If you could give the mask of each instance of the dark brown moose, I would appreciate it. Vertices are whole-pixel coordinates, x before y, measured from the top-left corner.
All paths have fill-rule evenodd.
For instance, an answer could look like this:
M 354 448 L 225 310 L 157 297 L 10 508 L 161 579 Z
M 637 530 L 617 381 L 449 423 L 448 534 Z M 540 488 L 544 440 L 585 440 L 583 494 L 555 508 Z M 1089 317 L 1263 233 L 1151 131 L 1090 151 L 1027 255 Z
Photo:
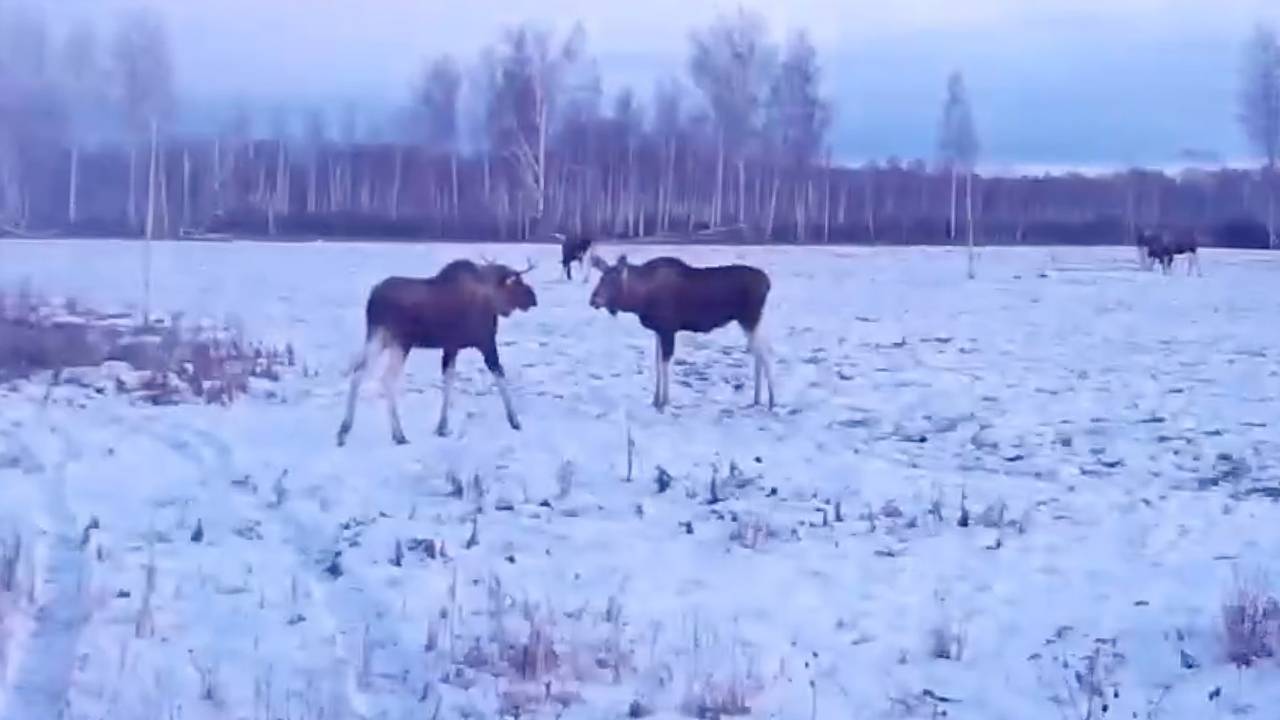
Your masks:
M 754 405 L 760 403 L 762 375 L 767 382 L 769 408 L 774 406 L 774 384 L 767 343 L 760 332 L 760 323 L 771 284 L 768 275 L 760 269 L 745 265 L 694 267 L 674 257 L 658 257 L 638 265 L 631 265 L 624 254 L 612 266 L 593 254 L 592 263 L 602 274 L 590 298 L 590 307 L 607 309 L 613 315 L 624 312 L 636 315 L 642 326 L 654 332 L 656 338 L 654 406 L 661 411 L 669 402 L 669 368 L 677 332 L 707 333 L 736 321 L 747 335 L 748 349 L 755 359 Z
M 522 278 L 534 265 L 520 272 L 500 263 L 454 260 L 429 278 L 388 277 L 372 288 L 366 304 L 366 342 L 353 366 L 345 415 L 337 434 L 337 444 L 342 447 L 352 427 L 358 392 L 370 364 L 386 350 L 391 355 L 381 380 L 388 402 L 393 442 L 406 444 L 396 405 L 396 387 L 408 354 L 414 348 L 442 349 L 443 399 L 436 434 L 445 435 L 448 430 L 448 413 L 458 351 L 473 347 L 481 353 L 497 384 L 511 428 L 521 429 L 513 407 L 495 343 L 499 316 L 508 317 L 517 310 L 527 311 L 538 304 L 534 290 Z

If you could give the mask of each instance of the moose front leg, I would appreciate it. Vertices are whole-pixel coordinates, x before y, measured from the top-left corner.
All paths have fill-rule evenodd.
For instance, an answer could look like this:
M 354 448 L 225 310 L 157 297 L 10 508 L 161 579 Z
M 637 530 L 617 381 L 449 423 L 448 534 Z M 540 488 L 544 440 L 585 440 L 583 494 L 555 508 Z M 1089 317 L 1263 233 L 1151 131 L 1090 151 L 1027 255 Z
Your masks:
M 501 365 L 495 344 L 489 344 L 481 349 L 486 366 L 493 376 L 503 402 L 509 424 L 514 430 L 520 430 L 521 426 L 514 409 L 507 384 L 504 371 Z
M 458 349 L 444 349 L 442 353 L 442 373 L 443 377 L 442 388 L 442 400 L 441 411 L 436 431 L 437 435 L 442 437 L 448 434 L 448 417 L 452 392 L 456 371 L 456 358 L 458 353 Z
M 669 367 L 674 351 L 674 333 L 664 333 L 657 333 L 656 354 L 656 366 L 657 384 L 654 403 L 658 411 L 663 411 L 669 403 Z

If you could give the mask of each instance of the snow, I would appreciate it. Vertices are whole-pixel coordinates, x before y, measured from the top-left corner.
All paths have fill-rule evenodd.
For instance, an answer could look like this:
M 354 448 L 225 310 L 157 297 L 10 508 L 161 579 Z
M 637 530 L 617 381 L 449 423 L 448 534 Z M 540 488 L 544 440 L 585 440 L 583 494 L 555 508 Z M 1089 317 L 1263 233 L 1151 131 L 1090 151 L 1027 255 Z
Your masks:
M 0 718 L 66 717 L 303 718 L 497 717 L 502 706 L 526 705 L 525 716 L 619 717 L 644 708 L 660 719 L 697 715 L 699 702 L 740 692 L 755 718 L 925 717 L 976 718 L 1086 717 L 1086 687 L 1105 684 L 1109 717 L 1269 716 L 1280 702 L 1274 659 L 1240 671 L 1225 659 L 1220 616 L 1237 578 L 1272 571 L 1280 550 L 1280 492 L 1277 256 L 1204 250 L 1204 278 L 1139 272 L 1131 249 L 984 249 L 977 280 L 965 281 L 962 250 L 628 247 L 633 261 L 668 251 L 700 264 L 746 261 L 768 270 L 774 285 L 764 322 L 776 356 L 779 408 L 750 408 L 751 363 L 738 329 L 678 337 L 669 411 L 652 409 L 652 339 L 633 318 L 589 309 L 589 284 L 559 278 L 558 247 L 354 244 L 164 243 L 154 246 L 151 308 L 241 325 L 247 338 L 294 347 L 311 372 L 229 406 L 146 407 L 71 383 L 49 389 L 45 378 L 0 387 L 0 541 L 18 534 L 24 543 L 20 588 L 0 598 Z M 512 431 L 477 352 L 461 354 L 449 438 L 432 435 L 441 396 L 438 352 L 411 354 L 399 407 L 411 444 L 395 447 L 377 380 L 367 382 L 346 448 L 335 447 L 349 364 L 361 347 L 364 294 L 386 274 L 429 275 L 451 258 L 486 253 L 517 266 L 532 256 L 539 306 L 502 322 L 500 347 L 524 430 Z M 0 242 L 0 288 L 31 287 L 104 312 L 141 305 L 141 244 L 90 242 Z M 1096 651 L 1101 678 L 1089 681 L 1085 656 Z

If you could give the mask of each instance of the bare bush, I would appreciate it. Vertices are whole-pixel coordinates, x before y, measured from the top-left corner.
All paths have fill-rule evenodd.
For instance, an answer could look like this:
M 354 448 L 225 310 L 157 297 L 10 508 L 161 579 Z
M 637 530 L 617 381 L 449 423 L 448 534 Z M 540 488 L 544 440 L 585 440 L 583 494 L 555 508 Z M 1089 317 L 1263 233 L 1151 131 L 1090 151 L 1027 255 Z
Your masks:
M 934 595 L 938 605 L 938 616 L 936 621 L 929 631 L 928 649 L 931 658 L 958 661 L 963 660 L 967 644 L 967 628 L 963 622 L 956 619 L 948 608 L 945 595 L 939 592 Z
M 197 401 L 227 404 L 248 392 L 250 377 L 278 382 L 285 368 L 295 367 L 297 360 L 291 344 L 281 348 L 246 341 L 239 329 L 229 324 L 220 327 L 210 323 L 184 324 L 181 313 L 140 324 L 128 314 L 98 312 L 71 301 L 54 302 L 30 298 L 29 293 L 15 302 L 0 301 L 0 379 L 25 378 L 38 371 L 52 371 L 58 381 L 87 386 L 101 393 L 112 389 L 158 405 Z
M 752 713 L 748 698 L 761 688 L 754 668 L 755 657 L 737 637 L 731 640 L 728 647 L 723 647 L 714 631 L 708 632 L 695 621 L 692 628 L 691 647 L 692 651 L 691 664 L 681 708 L 683 712 L 694 717 L 711 719 L 732 716 L 744 716 Z
M 753 514 L 738 515 L 733 529 L 730 534 L 730 540 L 744 549 L 761 549 L 769 539 L 775 536 L 775 532 L 768 522 L 763 517 Z
M 1224 648 L 1227 659 L 1239 667 L 1247 667 L 1262 659 L 1275 657 L 1280 647 L 1280 603 L 1275 596 L 1265 589 L 1265 581 L 1260 577 L 1245 579 L 1236 574 L 1230 591 L 1221 608 L 1221 616 Z
M 18 571 L 22 553 L 22 536 L 16 533 L 9 539 L 0 540 L 0 593 L 16 594 L 18 578 Z
M 9 646 L 12 630 L 11 617 L 19 604 L 18 598 L 22 595 L 19 588 L 19 570 L 22 553 L 22 542 L 21 535 L 15 533 L 11 539 L 0 540 L 0 678 L 4 678 L 7 674 Z
M 1032 657 L 1042 661 L 1049 660 L 1047 667 L 1042 667 L 1041 681 L 1051 692 L 1049 699 L 1056 704 L 1064 717 L 1079 720 L 1096 720 L 1117 715 L 1113 706 L 1121 697 L 1118 674 L 1126 659 L 1123 653 L 1119 652 L 1114 638 L 1094 638 L 1087 653 L 1071 653 L 1059 643 L 1070 629 L 1064 628 L 1046 644 L 1057 645 L 1058 651 L 1050 658 L 1044 658 L 1037 654 Z

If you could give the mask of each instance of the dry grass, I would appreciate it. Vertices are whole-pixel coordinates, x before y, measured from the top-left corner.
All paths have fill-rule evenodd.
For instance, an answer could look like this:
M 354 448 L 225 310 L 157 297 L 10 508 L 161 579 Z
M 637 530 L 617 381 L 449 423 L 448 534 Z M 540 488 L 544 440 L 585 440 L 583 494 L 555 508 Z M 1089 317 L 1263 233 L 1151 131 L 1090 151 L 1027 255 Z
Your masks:
M 681 706 L 683 713 L 697 718 L 716 719 L 724 717 L 745 716 L 751 714 L 750 697 L 760 690 L 760 682 L 755 671 L 755 656 L 735 637 L 725 646 L 714 631 L 706 631 L 696 620 L 692 626 L 691 647 L 691 665 Z
M 27 289 L 15 295 L 0 293 L 0 379 L 24 378 L 41 371 L 52 371 L 56 381 L 85 385 L 99 392 L 114 390 L 157 405 L 185 402 L 230 403 L 248 392 L 250 378 L 278 381 L 286 369 L 298 366 L 292 346 L 281 348 L 246 341 L 239 329 L 229 322 L 219 327 L 208 323 L 186 324 L 180 314 L 143 323 L 127 314 L 98 312 L 71 300 L 53 301 L 37 298 Z
M 1224 650 L 1228 660 L 1240 667 L 1248 667 L 1260 660 L 1275 657 L 1280 647 L 1280 601 L 1266 589 L 1267 583 L 1262 576 L 1243 578 L 1236 572 L 1233 585 L 1222 605 L 1221 616 Z

